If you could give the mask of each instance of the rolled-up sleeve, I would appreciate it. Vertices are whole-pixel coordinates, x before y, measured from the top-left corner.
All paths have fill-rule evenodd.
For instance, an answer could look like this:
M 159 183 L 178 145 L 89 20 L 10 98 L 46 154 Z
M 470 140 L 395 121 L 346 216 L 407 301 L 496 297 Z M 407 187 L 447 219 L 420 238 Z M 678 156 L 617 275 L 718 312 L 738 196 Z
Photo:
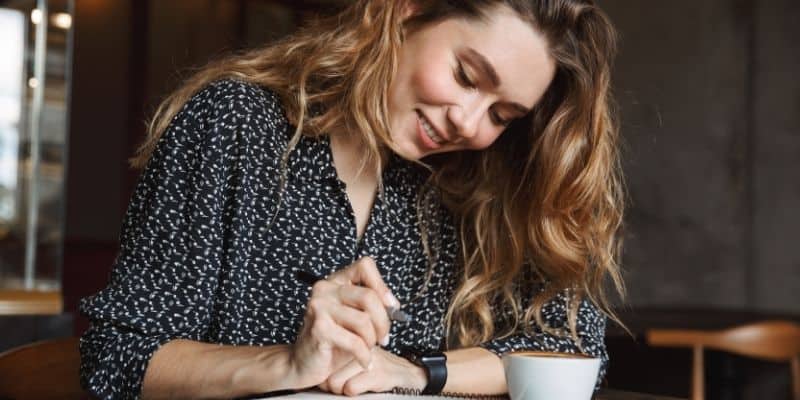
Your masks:
M 226 210 L 236 201 L 236 113 L 230 113 L 232 85 L 243 84 L 223 81 L 211 85 L 193 97 L 174 118 L 162 137 L 138 183 L 123 222 L 119 253 L 114 263 L 109 285 L 94 296 L 83 299 L 79 310 L 90 319 L 91 326 L 81 339 L 81 382 L 85 389 L 100 398 L 138 398 L 148 362 L 161 344 L 180 338 L 200 341 L 206 337 L 210 321 L 231 218 Z
M 557 335 L 544 331 L 538 326 L 533 326 L 528 330 L 521 329 L 510 336 L 498 338 L 479 345 L 499 356 L 507 352 L 513 351 L 530 350 L 554 352 L 579 353 L 600 358 L 601 364 L 597 382 L 598 388 L 605 375 L 609 359 L 605 343 L 606 318 L 593 303 L 584 298 L 579 305 L 576 324 L 577 340 L 573 339 L 569 333 L 569 328 L 567 316 L 568 294 L 561 292 L 542 307 L 542 318 L 552 328 L 565 333 Z

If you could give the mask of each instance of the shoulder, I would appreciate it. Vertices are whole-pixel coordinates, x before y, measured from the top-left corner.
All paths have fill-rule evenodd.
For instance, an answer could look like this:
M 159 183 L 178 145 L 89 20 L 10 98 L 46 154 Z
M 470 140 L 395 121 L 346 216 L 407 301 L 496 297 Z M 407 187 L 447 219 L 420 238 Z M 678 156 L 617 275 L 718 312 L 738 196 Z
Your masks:
M 277 159 L 288 140 L 288 136 L 292 129 L 285 115 L 281 100 L 275 92 L 252 83 L 231 79 L 224 79 L 209 83 L 193 94 L 181 107 L 172 120 L 159 141 L 153 154 L 156 160 L 165 160 L 171 156 L 181 155 L 186 156 L 203 154 L 200 158 L 228 163 L 237 160 L 244 154 L 251 159 L 261 162 Z
M 243 145 L 251 145 L 255 143 L 268 144 L 272 147 L 284 147 L 284 142 L 288 141 L 287 133 L 292 131 L 280 97 L 270 89 L 252 83 L 234 79 L 223 79 L 211 82 L 195 93 L 184 105 L 173 122 L 179 130 L 182 124 L 190 125 L 187 130 L 194 130 L 189 135 L 202 142 L 212 141 L 233 142 Z
M 216 119 L 234 117 L 256 118 L 283 124 L 288 124 L 280 98 L 276 93 L 267 88 L 252 83 L 234 79 L 222 79 L 210 83 L 193 95 L 185 105 L 184 110 L 189 113 L 203 113 L 206 118 Z

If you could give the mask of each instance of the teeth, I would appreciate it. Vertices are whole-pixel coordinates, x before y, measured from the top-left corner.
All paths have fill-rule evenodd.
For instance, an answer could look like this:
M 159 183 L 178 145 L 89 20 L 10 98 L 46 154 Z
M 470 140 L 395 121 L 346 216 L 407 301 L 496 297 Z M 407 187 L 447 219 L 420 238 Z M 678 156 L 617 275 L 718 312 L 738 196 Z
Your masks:
M 429 137 L 432 140 L 438 144 L 444 143 L 444 139 L 439 136 L 435 133 L 435 131 L 424 116 L 420 115 L 420 119 L 422 123 L 423 128 L 424 128 L 426 133 Z

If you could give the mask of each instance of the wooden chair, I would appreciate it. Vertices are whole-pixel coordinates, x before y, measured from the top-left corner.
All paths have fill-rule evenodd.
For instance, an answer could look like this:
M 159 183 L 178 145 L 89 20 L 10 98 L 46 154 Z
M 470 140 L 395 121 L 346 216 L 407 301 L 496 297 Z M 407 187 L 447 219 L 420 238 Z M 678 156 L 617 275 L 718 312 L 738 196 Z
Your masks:
M 39 342 L 21 346 L 11 349 L 0 354 L 0 399 L 83 399 L 88 397 L 81 388 L 79 382 L 79 354 L 77 338 L 67 338 Z
M 800 325 L 786 321 L 765 321 L 719 331 L 684 330 L 676 329 L 652 329 L 646 333 L 648 345 L 664 347 L 688 347 L 693 349 L 693 356 L 691 386 L 691 400 L 703 400 L 705 392 L 704 379 L 704 364 L 703 349 L 719 350 L 763 360 L 791 363 L 792 385 L 793 400 L 800 400 Z

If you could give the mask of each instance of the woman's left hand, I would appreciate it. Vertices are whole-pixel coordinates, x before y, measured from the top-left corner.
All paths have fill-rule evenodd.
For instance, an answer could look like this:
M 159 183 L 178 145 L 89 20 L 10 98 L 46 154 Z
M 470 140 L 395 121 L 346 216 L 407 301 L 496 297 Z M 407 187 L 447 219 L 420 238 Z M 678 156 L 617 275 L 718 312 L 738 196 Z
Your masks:
M 406 359 L 393 354 L 377 346 L 372 349 L 372 363 L 366 371 L 355 359 L 334 373 L 324 382 L 318 386 L 321 390 L 342 395 L 353 396 L 368 392 L 387 392 L 397 387 L 416 389 L 423 389 L 427 383 L 427 378 L 424 370 Z

